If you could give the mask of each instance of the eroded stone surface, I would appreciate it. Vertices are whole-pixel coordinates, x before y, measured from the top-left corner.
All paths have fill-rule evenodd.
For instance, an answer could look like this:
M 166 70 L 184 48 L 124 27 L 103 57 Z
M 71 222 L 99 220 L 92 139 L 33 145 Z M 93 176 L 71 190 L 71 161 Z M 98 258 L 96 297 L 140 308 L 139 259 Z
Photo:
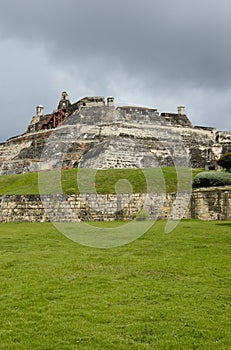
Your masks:
M 11 139 L 0 145 L 0 168 L 1 174 L 9 174 L 63 167 L 85 167 L 101 169 L 112 168 L 119 168 L 165 166 L 170 166 L 174 165 L 211 168 L 216 167 L 216 160 L 224 153 L 231 151 L 231 132 L 222 132 L 210 127 L 193 127 L 187 116 L 183 112 L 182 106 L 178 114 L 170 113 L 159 113 L 156 109 L 128 106 L 115 108 L 112 96 L 106 105 L 103 97 L 87 97 L 73 104 L 70 103 L 68 95 L 64 92 L 57 109 L 53 114 L 43 115 L 43 110 L 39 105 L 37 116 L 33 117 L 26 133 L 20 136 Z

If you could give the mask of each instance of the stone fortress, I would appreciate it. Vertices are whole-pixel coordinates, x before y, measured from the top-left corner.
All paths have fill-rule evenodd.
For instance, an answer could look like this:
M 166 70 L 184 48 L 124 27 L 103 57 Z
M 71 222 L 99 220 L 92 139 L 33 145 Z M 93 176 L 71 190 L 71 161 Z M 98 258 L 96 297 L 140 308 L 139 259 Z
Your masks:
M 38 170 L 41 162 L 44 146 L 50 143 L 53 154 L 52 168 L 92 167 L 97 169 L 116 168 L 145 168 L 159 166 L 183 165 L 199 168 L 215 169 L 217 159 L 224 153 L 231 151 L 231 132 L 219 131 L 211 127 L 193 126 L 185 113 L 185 106 L 179 106 L 176 113 L 159 113 L 156 108 L 147 108 L 135 106 L 115 106 L 113 97 L 108 97 L 106 102 L 103 96 L 85 97 L 74 103 L 71 103 L 67 92 L 63 92 L 56 110 L 49 114 L 44 114 L 44 108 L 41 104 L 36 107 L 36 114 L 32 119 L 25 133 L 10 139 L 0 145 L 0 174 L 7 174 L 21 173 Z M 65 148 L 65 154 L 61 161 L 55 156 Z M 67 129 L 71 138 L 62 137 Z M 48 138 L 53 134 L 52 141 Z M 187 155 L 188 163 L 184 162 Z
M 114 97 L 108 97 L 106 103 L 103 96 L 85 97 L 72 104 L 67 93 L 63 92 L 56 110 L 49 114 L 44 114 L 44 109 L 42 105 L 37 105 L 36 112 L 26 130 L 23 134 L 10 139 L 0 145 L 0 174 L 17 174 L 34 171 L 67 168 L 92 168 L 97 169 L 120 168 L 146 168 L 164 166 L 185 166 L 199 168 L 214 169 L 221 154 L 231 151 L 231 132 L 219 131 L 211 127 L 193 126 L 186 114 L 183 106 L 178 107 L 177 113 L 159 113 L 157 109 L 131 106 L 125 106 L 115 107 Z M 114 194 L 80 193 L 73 195 L 62 194 L 32 195 L 0 195 L 0 222 L 23 221 L 35 222 L 33 221 L 85 221 L 112 220 L 116 219 L 129 220 L 135 217 L 140 210 L 144 210 L 150 218 L 169 219 L 192 218 L 206 220 L 231 220 L 231 191 L 227 188 L 216 189 L 197 189 L 191 193 L 129 193 Z M 50 213 L 58 214 L 58 218 L 52 217 Z M 58 213 L 66 213 L 61 218 Z

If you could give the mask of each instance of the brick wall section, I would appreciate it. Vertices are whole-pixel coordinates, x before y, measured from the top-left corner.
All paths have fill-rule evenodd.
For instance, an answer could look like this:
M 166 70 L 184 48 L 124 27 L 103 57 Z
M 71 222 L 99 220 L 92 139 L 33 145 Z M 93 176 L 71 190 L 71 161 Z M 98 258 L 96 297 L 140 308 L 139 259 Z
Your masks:
M 142 210 L 149 214 L 152 219 L 166 219 L 170 218 L 177 219 L 182 217 L 187 218 L 194 218 L 204 220 L 231 220 L 231 191 L 225 190 L 215 191 L 194 191 L 188 202 L 188 195 L 183 193 L 179 195 L 176 202 L 176 193 L 166 194 L 132 194 L 108 194 L 104 195 L 100 194 L 56 195 L 44 195 L 41 200 L 40 195 L 8 195 L 0 196 L 0 203 L 1 207 L 0 216 L 0 222 L 18 222 L 22 221 L 27 222 L 64 221 L 108 221 L 118 219 L 131 220 Z

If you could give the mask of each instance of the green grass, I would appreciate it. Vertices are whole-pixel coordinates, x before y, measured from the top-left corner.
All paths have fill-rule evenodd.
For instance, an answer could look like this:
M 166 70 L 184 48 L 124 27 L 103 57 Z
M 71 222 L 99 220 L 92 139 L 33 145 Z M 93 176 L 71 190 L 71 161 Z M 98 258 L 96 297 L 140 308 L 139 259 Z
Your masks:
M 84 172 L 82 177 L 77 180 L 78 169 L 63 170 L 61 175 L 62 181 L 62 189 L 64 193 L 71 194 L 78 193 L 80 189 L 83 193 L 93 192 L 94 188 L 89 187 L 89 183 L 96 184 L 96 191 L 99 193 L 116 193 L 116 183 L 121 186 L 117 190 L 123 193 L 127 191 L 136 193 L 147 192 L 147 180 L 148 178 L 149 188 L 148 192 L 175 192 L 179 183 L 176 169 L 173 167 L 163 167 L 165 168 L 145 169 L 121 169 L 101 170 L 96 172 L 96 178 L 91 178 L 94 174 L 94 170 L 88 169 L 80 170 Z M 38 181 L 38 173 L 25 173 L 27 174 L 13 175 L 8 175 L 0 176 L 0 194 L 39 194 Z M 40 173 L 40 181 L 42 177 L 45 184 L 42 193 L 57 193 L 57 183 L 59 179 L 60 172 L 56 171 Z M 180 168 L 180 183 L 182 191 L 190 188 L 190 184 L 189 180 L 191 169 L 189 168 Z M 192 169 L 192 177 L 193 177 L 202 170 L 200 169 Z
M 0 176 L 0 194 L 38 194 L 38 174 L 34 172 L 33 173 L 29 173 L 16 175 L 6 175 Z
M 95 249 L 81 246 L 69 240 L 60 233 L 49 223 L 18 223 L 0 224 L 1 271 L 0 276 L 0 348 L 6 350 L 123 350 L 127 349 L 136 350 L 155 349 L 172 350 L 205 349 L 231 349 L 231 336 L 230 275 L 231 267 L 230 250 L 231 238 L 230 234 L 231 222 L 184 221 L 170 234 L 163 234 L 165 222 L 160 221 L 141 238 L 128 245 L 111 249 Z

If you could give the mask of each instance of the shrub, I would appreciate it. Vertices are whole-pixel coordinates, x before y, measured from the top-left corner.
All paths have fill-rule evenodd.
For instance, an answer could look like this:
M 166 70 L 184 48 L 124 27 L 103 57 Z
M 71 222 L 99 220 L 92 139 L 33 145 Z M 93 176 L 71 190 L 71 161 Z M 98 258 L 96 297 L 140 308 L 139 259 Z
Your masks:
M 230 171 L 231 167 L 231 152 L 228 152 L 221 156 L 217 163 L 228 171 Z
M 148 219 L 148 215 L 146 211 L 144 210 L 140 210 L 136 216 L 136 221 L 146 221 Z
M 209 171 L 207 172 L 202 172 L 196 175 L 193 182 L 193 188 L 206 187 L 222 186 L 226 186 L 231 185 L 231 173 L 229 172 L 223 172 L 225 171 L 219 172 L 213 171 Z

